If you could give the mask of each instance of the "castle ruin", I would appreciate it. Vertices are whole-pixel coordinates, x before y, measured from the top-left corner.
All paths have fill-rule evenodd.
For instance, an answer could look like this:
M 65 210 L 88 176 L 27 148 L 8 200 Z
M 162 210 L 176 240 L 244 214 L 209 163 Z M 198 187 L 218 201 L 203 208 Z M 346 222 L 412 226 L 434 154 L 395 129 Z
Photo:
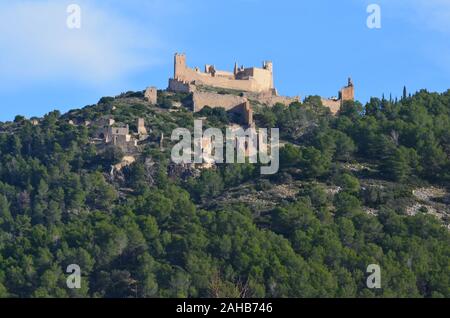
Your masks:
M 153 87 L 149 87 L 145 90 L 144 95 L 145 99 L 151 104 L 156 105 L 157 103 L 157 88 L 152 86 Z
M 186 63 L 186 55 L 176 53 L 174 59 L 174 77 L 169 80 L 169 85 L 168 90 L 175 92 L 192 93 L 193 107 L 194 112 L 198 112 L 206 106 L 215 107 L 221 107 L 228 111 L 236 111 L 243 115 L 244 124 L 249 125 L 253 125 L 253 111 L 250 104 L 250 100 L 254 100 L 262 104 L 270 106 L 280 103 L 287 106 L 293 102 L 300 101 L 299 97 L 291 98 L 278 95 L 277 91 L 274 87 L 273 74 L 273 63 L 270 61 L 263 62 L 262 68 L 253 67 L 245 68 L 235 63 L 233 72 L 217 70 L 214 65 L 205 65 L 204 72 L 197 68 L 189 68 Z M 206 87 L 210 87 L 238 92 L 240 94 L 225 94 L 204 89 Z
M 343 87 L 338 93 L 338 97 L 326 98 L 322 98 L 322 102 L 323 106 L 328 107 L 333 114 L 335 115 L 340 109 L 345 101 L 354 101 L 355 94 L 354 93 L 354 86 L 353 82 L 351 78 L 350 79 L 349 77 L 347 86 Z
M 169 89 L 177 91 L 185 85 L 193 84 L 197 86 L 202 85 L 242 91 L 252 92 L 256 93 L 273 90 L 273 64 L 269 61 L 264 62 L 262 68 L 250 67 L 251 68 L 238 67 L 236 62 L 233 72 L 217 70 L 214 65 L 205 65 L 204 73 L 198 68 L 189 68 L 186 63 L 186 55 L 176 53 L 174 60 L 174 78 L 169 80 Z
M 202 72 L 198 67 L 192 68 L 187 66 L 185 54 L 176 53 L 174 57 L 174 73 L 173 78 L 169 79 L 168 91 L 187 93 L 192 94 L 193 110 L 195 112 L 201 111 L 205 106 L 214 107 L 221 107 L 228 111 L 235 111 L 241 113 L 246 125 L 253 125 L 253 115 L 250 100 L 271 107 L 277 104 L 282 104 L 288 107 L 291 103 L 300 101 L 300 97 L 292 97 L 279 96 L 274 84 L 273 77 L 273 63 L 270 61 L 264 61 L 261 68 L 255 67 L 247 67 L 239 66 L 236 62 L 232 72 L 228 71 L 219 70 L 213 65 L 206 64 Z M 350 77 L 347 86 L 343 87 L 338 93 L 338 97 L 326 98 L 322 98 L 322 102 L 323 106 L 328 107 L 332 114 L 336 114 L 342 106 L 345 101 L 353 101 L 355 96 L 354 91 L 354 85 Z M 146 95 L 151 96 L 156 99 L 156 89 L 147 89 Z M 215 91 L 209 88 L 215 88 Z
M 142 141 L 148 138 L 148 134 L 147 130 L 145 126 L 144 119 L 138 117 L 137 124 L 137 133 L 134 134 L 130 133 L 129 125 L 122 124 L 120 123 L 116 123 L 114 119 L 110 117 L 100 119 L 97 123 L 98 129 L 96 133 L 97 138 L 101 139 L 105 144 L 110 144 L 115 146 L 121 149 L 125 152 L 131 152 L 138 146 L 138 141 Z

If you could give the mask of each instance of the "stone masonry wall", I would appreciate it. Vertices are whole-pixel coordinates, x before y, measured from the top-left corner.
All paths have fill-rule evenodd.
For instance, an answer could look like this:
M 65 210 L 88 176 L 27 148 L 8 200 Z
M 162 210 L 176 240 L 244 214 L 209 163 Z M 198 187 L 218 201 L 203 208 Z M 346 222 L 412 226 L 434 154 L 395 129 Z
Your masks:
M 323 106 L 328 107 L 333 115 L 336 115 L 337 113 L 340 109 L 341 105 L 341 101 L 339 100 L 328 99 L 322 98 L 322 102 Z
M 233 95 L 225 95 L 209 92 L 194 92 L 193 95 L 194 113 L 199 111 L 206 106 L 215 107 L 223 107 L 226 111 L 230 110 L 247 102 L 247 98 Z
M 340 95 L 342 101 L 345 101 L 354 100 L 354 87 L 352 86 L 347 86 L 342 89 Z
M 184 93 L 188 93 L 192 92 L 193 88 L 193 86 L 189 84 L 181 82 L 177 80 L 173 79 L 169 79 L 169 86 L 168 88 L 170 91 Z

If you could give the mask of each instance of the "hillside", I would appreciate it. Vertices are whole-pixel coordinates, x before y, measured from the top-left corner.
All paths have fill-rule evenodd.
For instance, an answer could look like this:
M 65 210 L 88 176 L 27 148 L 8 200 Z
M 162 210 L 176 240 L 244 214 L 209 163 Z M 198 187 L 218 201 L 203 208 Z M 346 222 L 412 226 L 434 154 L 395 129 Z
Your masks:
M 280 171 L 274 175 L 262 176 L 255 164 L 220 164 L 210 169 L 174 164 L 170 159 L 172 132 L 177 126 L 192 129 L 194 118 L 204 118 L 204 126 L 223 128 L 237 120 L 234 115 L 219 108 L 205 108 L 199 113 L 192 113 L 188 94 L 160 92 L 157 105 L 147 103 L 143 92 L 128 92 L 116 97 L 104 97 L 96 104 L 62 114 L 57 111 L 29 120 L 18 115 L 13 122 L 0 123 L 0 297 L 450 297 L 450 90 L 442 94 L 422 91 L 398 101 L 374 98 L 366 105 L 347 101 L 337 116 L 333 116 L 316 95 L 304 101 L 270 108 L 253 104 L 257 127 L 279 127 L 283 146 L 280 152 Z M 98 137 L 97 122 L 112 117 L 116 123 L 128 124 L 131 132 L 137 131 L 138 117 L 144 120 L 149 135 L 136 141 L 136 146 L 126 150 L 104 144 Z M 370 289 L 366 287 L 367 267 L 370 263 L 381 266 L 382 289 Z M 68 289 L 66 268 L 70 264 L 79 264 L 82 274 L 82 289 Z

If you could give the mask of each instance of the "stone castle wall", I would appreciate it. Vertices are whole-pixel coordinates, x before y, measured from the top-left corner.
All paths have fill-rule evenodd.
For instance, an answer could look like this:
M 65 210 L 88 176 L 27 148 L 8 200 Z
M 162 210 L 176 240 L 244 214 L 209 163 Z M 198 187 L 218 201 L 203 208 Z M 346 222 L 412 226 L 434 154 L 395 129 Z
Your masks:
M 292 103 L 295 102 L 300 102 L 300 97 L 295 97 L 279 96 L 274 89 L 272 91 L 257 93 L 245 93 L 244 96 L 247 97 L 252 100 L 255 100 L 262 104 L 266 104 L 267 106 L 271 107 L 278 103 L 288 106 Z
M 221 107 L 228 111 L 234 109 L 234 108 L 247 102 L 247 98 L 233 95 L 223 94 L 219 94 L 211 92 L 194 92 L 193 97 L 194 113 L 199 111 L 206 106 L 215 107 Z
M 233 111 L 242 114 L 243 124 L 250 125 L 253 123 L 253 111 L 250 103 L 247 98 L 233 95 L 224 95 L 215 93 L 207 92 L 193 92 L 192 96 L 193 100 L 194 112 L 201 111 L 206 105 L 212 108 L 221 107 L 228 111 Z
M 178 81 L 178 80 L 173 79 L 169 79 L 169 86 L 168 88 L 170 91 L 184 93 L 188 93 L 192 92 L 193 88 L 193 86 L 187 83 Z
M 333 115 L 337 114 L 340 109 L 341 105 L 341 101 L 340 100 L 328 99 L 322 98 L 322 103 L 324 107 L 328 107 Z
M 266 68 L 250 68 L 237 71 L 234 73 L 222 71 L 217 71 L 211 66 L 207 65 L 205 71 L 208 70 L 208 72 L 202 72 L 198 69 L 189 68 L 186 64 L 186 56 L 181 54 L 176 54 L 174 64 L 174 76 L 173 80 L 186 84 L 202 85 L 238 90 L 253 92 L 258 92 L 267 91 L 273 89 L 273 76 L 272 65 Z M 168 84 L 174 86 L 173 82 Z

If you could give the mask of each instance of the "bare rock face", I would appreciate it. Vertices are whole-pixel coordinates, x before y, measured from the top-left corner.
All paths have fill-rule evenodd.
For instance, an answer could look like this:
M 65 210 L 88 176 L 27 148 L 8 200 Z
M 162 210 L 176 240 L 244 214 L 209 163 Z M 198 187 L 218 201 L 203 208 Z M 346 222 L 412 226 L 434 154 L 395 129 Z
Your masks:
M 195 177 L 193 178 L 199 177 L 201 173 L 201 169 L 196 169 L 193 165 L 189 164 L 179 164 L 171 163 L 168 168 L 168 174 L 170 178 L 175 179 L 179 178 L 183 180 L 186 180 L 191 177 Z
M 145 171 L 146 175 L 147 183 L 151 186 L 155 184 L 155 180 L 158 172 L 158 168 L 159 168 L 156 162 L 150 157 L 151 158 L 146 158 L 144 162 Z

